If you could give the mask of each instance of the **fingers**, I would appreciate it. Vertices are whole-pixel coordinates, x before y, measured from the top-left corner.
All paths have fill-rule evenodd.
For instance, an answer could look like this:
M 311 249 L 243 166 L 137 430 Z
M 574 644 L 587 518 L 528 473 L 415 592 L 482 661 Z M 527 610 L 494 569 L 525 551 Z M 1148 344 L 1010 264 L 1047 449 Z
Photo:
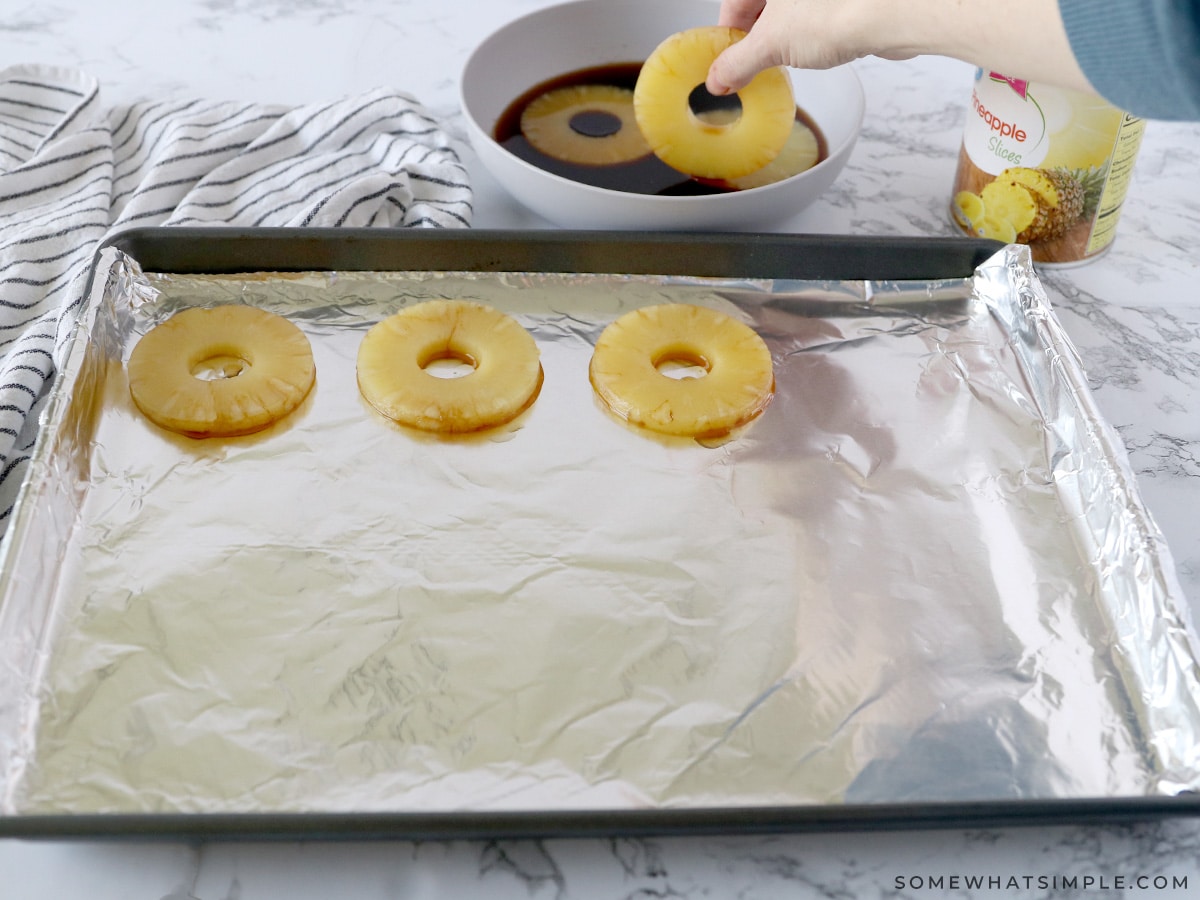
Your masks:
M 759 71 L 781 64 L 782 60 L 772 47 L 769 41 L 751 31 L 745 38 L 733 44 L 717 57 L 710 68 L 706 80 L 706 89 L 715 96 L 721 96 L 736 92 L 747 85 Z
M 723 0 L 719 14 L 718 25 L 737 28 L 748 32 L 765 7 L 766 0 Z

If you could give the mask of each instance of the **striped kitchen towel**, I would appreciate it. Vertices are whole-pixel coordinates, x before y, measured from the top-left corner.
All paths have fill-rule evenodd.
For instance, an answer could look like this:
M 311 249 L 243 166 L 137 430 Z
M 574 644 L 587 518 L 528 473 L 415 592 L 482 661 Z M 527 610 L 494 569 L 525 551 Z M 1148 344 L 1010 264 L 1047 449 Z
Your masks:
M 38 414 L 75 317 L 94 249 L 106 236 L 126 227 L 163 225 L 469 227 L 472 195 L 467 173 L 439 122 L 411 96 L 384 88 L 346 99 L 295 108 L 198 100 L 145 102 L 105 109 L 96 80 L 79 71 L 46 66 L 17 66 L 0 71 L 0 533 L 6 526 L 34 443 Z

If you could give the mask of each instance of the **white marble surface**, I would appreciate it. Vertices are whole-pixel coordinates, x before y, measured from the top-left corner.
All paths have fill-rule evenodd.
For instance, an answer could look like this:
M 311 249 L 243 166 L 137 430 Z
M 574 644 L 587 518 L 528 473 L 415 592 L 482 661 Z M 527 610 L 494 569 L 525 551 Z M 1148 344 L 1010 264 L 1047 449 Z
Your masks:
M 1125 826 L 621 840 L 228 844 L 42 842 L 0 841 L 0 898 L 160 898 L 210 900 L 353 898 L 847 897 L 1200 896 L 1200 821 L 1184 819 Z M 148 97 L 243 99 L 292 104 L 339 97 L 385 83 L 412 92 L 461 137 L 456 78 L 470 48 L 492 29 L 548 0 L 107 0 L 0 0 L 0 64 L 40 62 L 81 68 L 96 76 L 110 105 Z M 1200 125 L 1150 123 L 1114 249 L 1088 265 L 1042 273 L 1060 318 L 1081 352 L 1100 406 L 1129 449 L 1141 490 L 1172 548 L 1185 594 L 1200 615 L 1200 383 Z M 858 63 L 869 101 L 864 133 L 846 171 L 828 195 L 779 230 L 888 235 L 949 235 L 945 210 L 970 84 L 970 69 L 945 60 L 920 59 L 904 63 Z M 476 186 L 475 225 L 481 227 L 549 227 L 512 203 L 462 146 Z M 998 876 L 1000 886 L 967 887 L 968 875 Z M 1149 876 L 1145 890 L 1131 880 Z

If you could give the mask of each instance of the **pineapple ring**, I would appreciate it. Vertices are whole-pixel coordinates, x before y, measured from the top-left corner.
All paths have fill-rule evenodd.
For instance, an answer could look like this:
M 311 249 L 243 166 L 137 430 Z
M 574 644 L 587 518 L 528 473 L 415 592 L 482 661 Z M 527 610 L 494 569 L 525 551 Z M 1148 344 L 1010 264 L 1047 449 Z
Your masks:
M 543 378 L 538 348 L 530 334 L 512 317 L 484 304 L 461 300 L 430 300 L 406 308 L 374 325 L 361 342 L 357 357 L 357 378 L 361 394 L 375 409 L 392 420 L 420 430 L 443 433 L 465 433 L 478 431 L 508 423 L 532 404 L 539 393 Z M 458 377 L 438 377 L 426 369 L 438 359 L 464 362 L 474 370 Z
M 746 190 L 769 185 L 793 176 L 811 168 L 819 162 L 820 148 L 816 135 L 807 125 L 797 120 L 794 124 L 787 140 L 779 155 L 767 165 L 746 176 L 729 180 L 730 185 L 739 190 Z
M 692 177 L 725 180 L 741 178 L 766 166 L 782 151 L 797 116 L 790 80 L 781 66 L 764 70 L 736 94 L 742 105 L 741 116 L 722 125 L 696 117 L 688 101 L 694 89 L 704 83 L 711 64 L 722 51 L 746 35 L 744 31 L 719 25 L 685 30 L 669 37 L 657 47 L 642 66 L 634 91 L 634 106 L 637 122 L 655 154 L 666 164 Z
M 761 414 L 773 395 L 775 381 L 770 351 L 760 336 L 750 327 L 723 313 L 708 308 L 686 304 L 665 304 L 635 309 L 609 324 L 598 339 L 588 370 L 596 394 L 617 417 L 647 429 L 664 434 L 700 438 L 722 437 Z M 660 369 L 666 363 L 683 363 L 705 369 L 701 378 L 671 378 Z
M 576 85 L 551 90 L 539 96 L 526 107 L 520 121 L 521 131 L 532 146 L 540 152 L 557 159 L 583 165 L 610 165 L 633 161 L 651 155 L 651 150 L 638 127 L 633 110 L 633 94 L 630 90 L 610 85 Z M 582 114 L 596 114 L 611 119 L 616 126 L 612 132 L 593 134 L 576 127 L 576 118 Z
M 986 211 L 982 198 L 977 194 L 964 190 L 955 194 L 952 203 L 952 211 L 956 221 L 963 227 L 976 230 L 985 217 Z
M 308 338 L 291 321 L 265 310 L 238 304 L 207 308 L 190 308 L 177 313 L 145 334 L 135 346 L 126 365 L 132 401 L 147 418 L 163 428 L 194 438 L 239 436 L 259 431 L 292 412 L 307 396 L 315 381 L 315 366 Z

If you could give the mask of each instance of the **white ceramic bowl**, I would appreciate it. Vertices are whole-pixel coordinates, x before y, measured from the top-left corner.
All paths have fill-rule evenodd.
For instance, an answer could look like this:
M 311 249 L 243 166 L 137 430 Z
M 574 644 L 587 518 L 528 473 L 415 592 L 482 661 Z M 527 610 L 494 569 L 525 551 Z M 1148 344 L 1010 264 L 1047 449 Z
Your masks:
M 668 196 L 635 194 L 586 185 L 542 170 L 502 148 L 493 138 L 493 127 L 508 105 L 535 85 L 572 71 L 595 66 L 644 60 L 665 37 L 686 28 L 717 23 L 719 3 L 711 0 L 578 0 L 540 10 L 506 24 L 483 41 L 468 58 L 460 81 L 460 98 L 472 147 L 487 170 L 521 203 L 560 227 L 580 229 L 689 230 L 730 230 L 763 227 L 797 214 L 828 188 L 845 166 L 860 131 L 865 105 L 861 82 L 849 66 L 825 71 L 789 70 L 797 102 L 821 129 L 828 143 L 829 157 L 806 172 L 767 186 L 737 192 L 698 196 Z

